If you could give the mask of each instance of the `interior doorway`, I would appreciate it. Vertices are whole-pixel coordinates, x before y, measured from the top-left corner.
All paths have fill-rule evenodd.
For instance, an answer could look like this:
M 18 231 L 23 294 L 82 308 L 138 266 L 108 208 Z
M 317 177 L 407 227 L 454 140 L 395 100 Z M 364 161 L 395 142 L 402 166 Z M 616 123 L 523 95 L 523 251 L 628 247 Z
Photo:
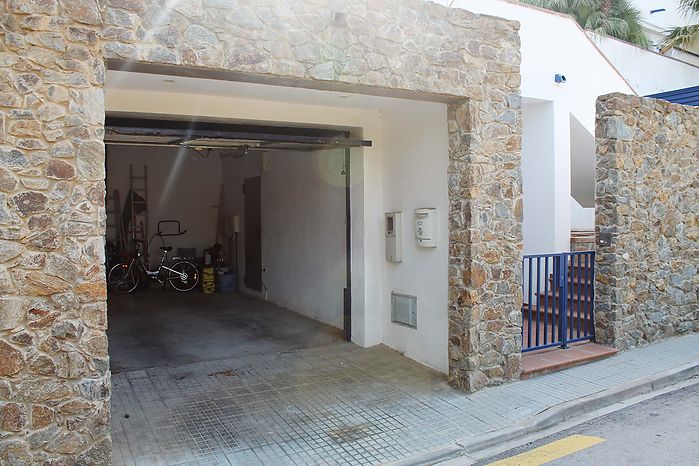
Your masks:
M 243 186 L 243 190 L 245 209 L 245 235 L 247 239 L 245 250 L 246 264 L 245 281 L 247 288 L 255 291 L 262 292 L 262 257 L 261 190 L 261 178 L 257 176 L 245 180 Z

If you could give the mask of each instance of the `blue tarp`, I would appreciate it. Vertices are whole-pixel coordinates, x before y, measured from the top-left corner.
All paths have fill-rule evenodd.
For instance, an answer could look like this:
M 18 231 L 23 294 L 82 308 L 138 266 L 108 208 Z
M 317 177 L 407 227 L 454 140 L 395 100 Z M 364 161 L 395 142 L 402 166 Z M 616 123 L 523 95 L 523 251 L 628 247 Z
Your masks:
M 674 103 L 691 106 L 699 106 L 699 86 L 692 87 L 670 91 L 646 96 L 648 97 L 665 100 Z

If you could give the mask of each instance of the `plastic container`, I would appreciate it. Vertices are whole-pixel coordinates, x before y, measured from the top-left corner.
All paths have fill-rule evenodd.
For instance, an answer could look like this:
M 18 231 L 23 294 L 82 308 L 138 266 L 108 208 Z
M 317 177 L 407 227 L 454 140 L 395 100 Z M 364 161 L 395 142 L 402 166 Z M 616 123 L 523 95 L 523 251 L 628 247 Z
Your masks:
M 215 268 L 206 266 L 208 267 L 203 267 L 202 272 L 202 288 L 204 293 L 215 293 L 215 281 L 216 283 L 214 269 Z
M 226 274 L 222 274 L 218 275 L 218 291 L 222 293 L 232 293 L 236 291 L 237 285 L 237 277 L 235 273 L 230 273 Z

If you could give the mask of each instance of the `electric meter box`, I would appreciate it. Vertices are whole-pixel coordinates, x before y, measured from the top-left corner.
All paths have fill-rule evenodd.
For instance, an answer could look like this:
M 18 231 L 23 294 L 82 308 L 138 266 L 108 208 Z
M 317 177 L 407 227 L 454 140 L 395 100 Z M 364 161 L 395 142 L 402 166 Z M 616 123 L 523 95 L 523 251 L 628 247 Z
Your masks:
M 385 235 L 386 261 L 391 262 L 398 263 L 402 262 L 402 212 L 389 212 L 385 214 Z
M 437 208 L 421 208 L 415 210 L 415 217 L 414 221 L 415 227 L 415 238 L 418 246 L 428 248 L 437 248 L 437 242 L 438 227 L 437 218 Z

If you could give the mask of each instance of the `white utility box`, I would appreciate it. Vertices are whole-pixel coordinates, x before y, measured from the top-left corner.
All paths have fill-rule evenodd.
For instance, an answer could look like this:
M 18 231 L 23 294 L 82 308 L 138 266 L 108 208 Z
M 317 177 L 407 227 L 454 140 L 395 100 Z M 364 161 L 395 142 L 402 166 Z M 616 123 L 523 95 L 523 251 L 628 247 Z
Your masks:
M 386 261 L 390 262 L 399 263 L 402 261 L 402 212 L 389 212 L 385 214 L 385 233 Z
M 428 248 L 437 248 L 438 221 L 437 210 L 436 208 L 421 208 L 415 210 L 415 217 L 414 221 L 415 227 L 415 238 L 418 246 Z

